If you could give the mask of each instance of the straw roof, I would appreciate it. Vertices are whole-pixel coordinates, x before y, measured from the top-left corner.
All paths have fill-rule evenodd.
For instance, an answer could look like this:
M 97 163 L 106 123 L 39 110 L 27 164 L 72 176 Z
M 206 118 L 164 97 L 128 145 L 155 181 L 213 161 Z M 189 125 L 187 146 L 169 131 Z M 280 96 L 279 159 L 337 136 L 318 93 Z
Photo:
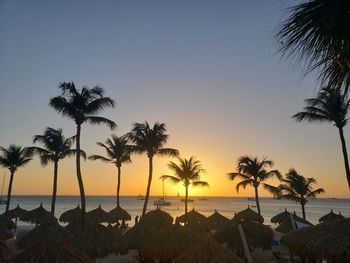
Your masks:
M 194 224 L 192 223 L 198 224 L 203 223 L 206 221 L 206 217 L 200 213 L 198 212 L 193 208 L 191 211 L 186 214 L 184 214 L 180 216 L 177 218 L 178 222 L 185 223 L 185 224 L 189 223 Z
M 215 211 L 211 216 L 207 217 L 206 223 L 207 222 L 210 226 L 211 228 L 215 228 L 219 227 L 224 226 L 230 223 L 230 219 L 222 215 L 216 210 Z
M 154 229 L 158 229 L 171 225 L 173 221 L 173 217 L 171 217 L 171 215 L 159 209 L 154 210 L 150 211 L 144 215 L 141 219 L 140 223 L 147 225 L 147 227 L 153 228 Z
M 61 215 L 59 219 L 60 222 L 65 222 L 80 221 L 81 219 L 82 211 L 78 204 L 78 206 L 76 208 L 69 210 L 68 210 L 61 214 Z
M 11 218 L 18 218 L 22 216 L 29 211 L 26 211 L 28 210 L 22 209 L 19 205 L 18 203 L 16 207 L 17 208 L 15 208 L 11 210 L 6 211 L 8 212 L 3 213 L 3 215 L 8 217 Z
M 116 207 L 112 209 L 112 210 L 108 212 L 109 222 L 112 223 L 117 222 L 119 220 L 127 220 L 125 221 L 131 220 L 131 215 L 125 210 L 119 206 Z
M 254 211 L 248 206 L 248 208 L 239 212 L 235 215 L 234 220 L 245 221 L 249 221 L 262 223 L 264 222 L 264 218 L 256 212 Z
M 90 211 L 86 213 L 86 216 L 93 221 L 99 223 L 108 222 L 109 220 L 109 214 L 105 211 L 102 208 L 100 204 L 97 208 Z
M 321 257 L 330 262 L 350 262 L 350 219 L 340 219 L 326 222 L 310 227 L 297 230 L 284 235 L 282 239 L 283 244 L 287 246 L 295 253 L 308 259 L 316 259 Z
M 13 222 L 10 218 L 6 217 L 7 216 L 0 215 L 0 240 L 6 240 L 10 239 L 14 236 L 14 232 L 11 230 L 13 230 L 15 226 Z
M 120 242 L 114 232 L 109 230 L 104 226 L 96 222 L 86 221 L 85 224 L 84 230 L 75 231 L 72 236 L 67 242 L 74 248 L 89 255 L 92 258 L 98 258 L 103 257 L 111 253 L 117 253 L 119 250 Z
M 323 216 L 319 219 L 319 222 L 326 222 L 334 220 L 343 219 L 345 218 L 341 215 L 340 211 L 339 214 L 335 214 L 332 210 L 332 208 L 330 212 L 330 213 L 327 214 Z
M 11 262 L 16 263 L 67 263 L 67 262 L 72 263 L 92 263 L 92 260 L 88 258 L 88 256 L 80 252 L 74 250 L 63 243 L 54 239 L 50 238 L 44 242 L 39 246 L 34 245 L 30 247 L 23 252 L 17 255 Z
M 33 245 L 34 244 L 39 244 L 39 246 L 43 243 L 45 243 L 47 239 L 52 238 L 56 240 L 64 240 L 68 239 L 71 235 L 65 228 L 61 226 L 57 223 L 53 224 L 49 223 L 50 224 L 42 224 L 36 227 L 30 231 L 25 235 L 18 241 L 18 247 L 23 248 L 28 248 L 28 247 Z
M 271 243 L 273 236 L 273 231 L 269 226 L 256 222 L 243 221 L 245 222 L 233 222 L 227 227 L 223 230 L 215 234 L 215 238 L 218 242 L 222 243 L 226 242 L 230 248 L 234 250 L 243 251 L 243 248 L 241 239 L 237 225 L 241 224 L 246 237 L 247 243 L 250 248 L 256 248 L 258 247 L 264 249 L 271 249 Z
M 156 233 L 155 231 L 152 231 L 152 229 L 144 224 L 140 222 L 135 225 L 125 233 L 124 237 L 123 235 L 122 250 L 128 251 L 126 250 L 131 249 L 140 249 L 146 246 L 149 241 L 153 238 Z
M 56 223 L 57 221 L 57 219 L 48 211 L 43 208 L 42 203 L 41 203 L 39 207 L 35 209 L 31 210 L 24 214 L 20 217 L 20 220 L 37 224 L 50 223 Z
M 14 223 L 9 217 L 2 215 L 0 215 L 0 225 L 9 229 L 13 229 L 15 228 L 15 224 Z
M 200 240 L 202 236 L 196 232 L 177 224 L 166 227 L 158 232 L 153 238 L 147 245 L 145 249 L 147 255 L 153 258 L 158 258 L 162 261 L 168 261 L 174 258 Z
M 287 233 L 294 230 L 290 216 L 288 217 L 286 217 L 283 222 L 281 222 L 279 226 L 275 230 L 281 233 Z M 309 222 L 295 215 L 293 215 L 295 225 L 296 224 L 296 229 L 308 226 L 312 226 L 312 223 Z
M 218 244 L 210 235 L 207 235 L 194 245 L 185 251 L 173 260 L 172 263 L 195 263 L 199 262 L 204 263 L 243 263 L 243 261 L 232 252 Z
M 291 213 L 287 211 L 286 207 L 285 209 L 286 210 L 272 217 L 271 220 L 272 223 L 276 223 L 280 224 L 285 218 L 289 217 Z

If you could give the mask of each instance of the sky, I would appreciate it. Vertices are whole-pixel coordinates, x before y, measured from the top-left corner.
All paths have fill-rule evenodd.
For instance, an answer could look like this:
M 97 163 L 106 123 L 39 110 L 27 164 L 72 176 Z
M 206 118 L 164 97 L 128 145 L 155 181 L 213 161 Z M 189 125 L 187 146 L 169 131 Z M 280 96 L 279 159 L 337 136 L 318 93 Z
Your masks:
M 0 0 L 0 145 L 6 147 L 12 143 L 30 147 L 34 135 L 43 133 L 46 127 L 63 128 L 65 136 L 75 135 L 74 122 L 58 114 L 48 106 L 49 98 L 59 95 L 58 84 L 64 81 L 74 81 L 78 88 L 100 86 L 116 101 L 116 107 L 99 114 L 115 121 L 119 127 L 111 132 L 108 127 L 83 125 L 81 147 L 89 154 L 105 154 L 95 143 L 106 140 L 111 134 L 122 135 L 130 130 L 134 122 L 166 122 L 169 138 L 167 147 L 178 148 L 182 157 L 196 156 L 207 171 L 201 179 L 209 182 L 210 187 L 190 189 L 190 195 L 215 196 L 253 196 L 253 190 L 248 188 L 237 193 L 235 189 L 236 181 L 229 181 L 226 173 L 235 171 L 238 158 L 243 155 L 266 156 L 274 161 L 273 169 L 278 169 L 284 174 L 292 167 L 305 176 L 317 178 L 318 186 L 327 190 L 323 197 L 350 197 L 346 180 L 338 131 L 330 124 L 298 124 L 290 117 L 303 108 L 304 99 L 315 95 L 319 87 L 316 78 L 304 74 L 303 66 L 290 59 L 282 58 L 275 37 L 278 27 L 287 13 L 286 8 L 297 1 L 271 0 L 236 1 L 232 0 L 120 1 L 90 1 L 84 0 L 34 1 Z M 53 166 L 42 167 L 37 157 L 27 166 L 18 170 L 14 178 L 13 194 L 50 195 L 52 190 Z M 82 162 L 82 172 L 87 195 L 116 195 L 116 167 L 97 161 Z M 145 155 L 132 157 L 133 163 L 122 167 L 121 195 L 137 195 L 146 191 L 148 161 Z M 74 157 L 60 162 L 58 189 L 59 195 L 78 195 L 79 191 L 75 174 Z M 167 157 L 156 157 L 151 195 L 162 194 L 162 183 L 158 178 L 163 174 L 171 174 L 166 163 L 177 160 Z M 166 195 L 184 194 L 183 185 L 175 185 L 165 182 Z M 9 173 L 0 167 L 0 179 L 5 173 L 7 186 Z M 271 196 L 261 188 L 261 196 Z M 347 127 L 344 134 L 349 141 Z

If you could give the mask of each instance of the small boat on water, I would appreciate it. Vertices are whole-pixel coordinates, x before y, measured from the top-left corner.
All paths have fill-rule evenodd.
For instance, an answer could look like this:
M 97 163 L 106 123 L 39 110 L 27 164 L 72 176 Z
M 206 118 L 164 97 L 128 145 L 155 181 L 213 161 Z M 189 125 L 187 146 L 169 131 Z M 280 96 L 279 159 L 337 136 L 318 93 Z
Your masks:
M 153 205 L 156 206 L 170 206 L 171 204 L 171 202 L 163 200 L 165 199 L 163 198 L 159 198 L 153 202 Z

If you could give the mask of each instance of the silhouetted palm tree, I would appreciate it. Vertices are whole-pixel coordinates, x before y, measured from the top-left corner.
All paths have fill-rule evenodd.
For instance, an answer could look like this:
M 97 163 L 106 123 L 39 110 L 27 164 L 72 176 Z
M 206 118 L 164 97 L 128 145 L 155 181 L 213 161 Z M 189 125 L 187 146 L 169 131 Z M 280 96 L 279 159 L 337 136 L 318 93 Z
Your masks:
M 101 87 L 87 88 L 85 87 L 80 90 L 76 89 L 73 82 L 69 83 L 63 82 L 65 83 L 60 84 L 59 88 L 62 92 L 61 96 L 51 98 L 49 105 L 64 116 L 72 119 L 76 124 L 77 129 L 76 134 L 76 148 L 77 152 L 76 157 L 76 170 L 80 193 L 82 210 L 82 228 L 84 228 L 86 207 L 85 200 L 85 194 L 80 165 L 80 137 L 82 124 L 87 122 L 94 125 L 106 124 L 112 129 L 116 127 L 115 123 L 109 119 L 94 115 L 97 114 L 108 107 L 114 107 L 115 101 L 108 97 L 104 97 L 104 91 Z
M 9 170 L 11 174 L 8 189 L 7 201 L 6 208 L 6 213 L 9 209 L 10 205 L 11 194 L 14 175 L 18 168 L 25 166 L 28 162 L 32 160 L 32 152 L 27 149 L 29 148 L 19 146 L 12 144 L 7 148 L 1 147 L 0 148 L 1 153 L 2 151 L 2 155 L 0 155 L 0 165 Z
M 210 185 L 206 182 L 201 180 L 201 175 L 204 171 L 200 161 L 195 159 L 193 156 L 189 158 L 191 159 L 178 158 L 179 165 L 171 161 L 168 165 L 169 169 L 173 171 L 176 175 L 162 175 L 159 179 L 167 179 L 171 180 L 175 184 L 182 182 L 185 188 L 185 214 L 187 214 L 188 208 L 187 210 L 188 204 L 188 189 L 191 184 L 194 187 L 200 186 L 205 187 Z
M 323 188 L 319 188 L 314 191 L 312 184 L 316 184 L 316 180 L 313 178 L 306 178 L 299 174 L 298 174 L 296 170 L 291 168 L 286 175 L 286 178 L 282 178 L 281 181 L 284 183 L 279 186 L 280 193 L 280 197 L 292 200 L 301 204 L 302 209 L 303 219 L 306 219 L 305 212 L 305 205 L 310 198 L 315 198 L 317 195 L 325 192 Z
M 347 88 L 350 83 L 350 36 L 349 32 L 350 24 L 350 6 L 348 0 L 311 0 L 298 4 L 290 9 L 290 15 L 283 23 L 277 36 L 280 43 L 282 44 L 281 51 L 289 56 L 295 54 L 300 61 L 305 61 L 309 71 L 319 69 L 319 76 L 323 82 L 327 81 L 330 85 L 338 87 L 343 85 Z
M 259 214 L 261 215 L 261 211 L 260 207 L 258 189 L 261 183 L 265 189 L 272 193 L 274 196 L 278 196 L 278 188 L 268 184 L 264 182 L 270 178 L 277 177 L 279 180 L 282 176 L 278 170 L 272 170 L 268 171 L 267 168 L 271 168 L 273 165 L 273 161 L 265 159 L 264 157 L 261 161 L 256 157 L 243 156 L 239 158 L 237 165 L 237 172 L 228 173 L 230 181 L 236 178 L 243 179 L 236 186 L 237 193 L 242 186 L 245 189 L 248 185 L 253 187 L 255 191 L 255 196 L 257 209 Z
M 117 205 L 119 208 L 120 204 L 119 198 L 120 190 L 121 168 L 122 164 L 132 163 L 130 157 L 133 147 L 127 143 L 129 143 L 128 139 L 126 135 L 119 137 L 112 135 L 112 139 L 107 139 L 105 144 L 101 143 L 102 142 L 97 142 L 97 146 L 98 145 L 104 148 L 106 152 L 108 157 L 100 156 L 102 155 L 92 155 L 88 158 L 91 160 L 99 160 L 116 165 L 118 173 L 117 182 Z
M 326 87 L 321 89 L 316 98 L 313 98 L 305 100 L 306 106 L 303 111 L 298 113 L 293 116 L 298 122 L 304 121 L 313 122 L 330 122 L 334 124 L 338 129 L 341 142 L 343 155 L 346 174 L 347 179 L 349 188 L 350 188 L 350 174 L 349 163 L 346 144 L 345 139 L 343 132 L 343 127 L 347 124 L 348 118 L 347 118 L 349 110 L 350 102 L 347 95 L 343 95 L 341 91 L 337 88 Z
M 38 142 L 42 144 L 45 148 L 33 146 L 34 147 L 28 147 L 28 149 L 39 155 L 42 165 L 45 166 L 51 162 L 54 164 L 54 169 L 53 190 L 51 206 L 51 212 L 54 216 L 55 210 L 56 197 L 57 189 L 58 165 L 60 160 L 73 155 L 76 154 L 76 150 L 71 148 L 75 140 L 75 135 L 69 138 L 65 138 L 62 133 L 62 129 L 55 129 L 48 127 L 45 131 L 43 135 L 35 135 L 33 141 L 34 143 Z M 84 158 L 86 158 L 85 152 L 80 151 Z
M 132 130 L 128 135 L 129 139 L 134 143 L 134 148 L 133 152 L 139 154 L 146 153 L 149 160 L 149 172 L 147 188 L 146 193 L 145 200 L 142 213 L 142 216 L 145 215 L 149 198 L 152 179 L 153 169 L 153 159 L 155 155 L 164 156 L 178 156 L 179 153 L 178 150 L 170 148 L 162 148 L 166 143 L 168 139 L 168 134 L 166 134 L 166 128 L 164 123 L 160 123 L 156 122 L 152 128 L 149 126 L 148 121 L 144 123 L 135 123 Z

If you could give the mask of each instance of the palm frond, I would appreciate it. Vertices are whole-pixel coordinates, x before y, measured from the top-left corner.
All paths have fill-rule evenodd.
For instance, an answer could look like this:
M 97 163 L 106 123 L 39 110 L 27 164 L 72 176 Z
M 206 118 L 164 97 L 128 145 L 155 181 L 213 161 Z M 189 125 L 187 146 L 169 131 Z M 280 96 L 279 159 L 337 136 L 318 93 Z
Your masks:
M 88 116 L 85 118 L 90 124 L 95 125 L 105 124 L 106 125 L 112 129 L 116 128 L 116 126 L 115 122 L 103 117 L 95 116 Z
M 204 187 L 209 187 L 209 183 L 204 181 L 194 181 L 190 184 L 194 187 L 199 187 L 197 186 Z
M 177 184 L 182 180 L 174 176 L 170 175 L 163 175 L 158 179 L 167 180 L 168 180 L 175 184 Z

